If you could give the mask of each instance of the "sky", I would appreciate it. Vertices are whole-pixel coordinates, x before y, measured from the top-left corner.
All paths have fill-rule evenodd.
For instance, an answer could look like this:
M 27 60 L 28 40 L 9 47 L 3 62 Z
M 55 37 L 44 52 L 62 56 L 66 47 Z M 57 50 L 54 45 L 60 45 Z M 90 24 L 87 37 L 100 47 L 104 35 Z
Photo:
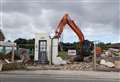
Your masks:
M 68 13 L 72 20 L 74 20 L 77 25 L 83 33 L 86 40 L 87 39 L 93 41 L 110 42 L 120 42 L 120 0 L 0 0 L 0 30 L 1 28 L 4 33 L 6 38 L 6 40 L 10 40 L 12 41 L 18 38 L 28 38 L 26 39 L 34 38 L 35 34 L 36 33 L 45 32 L 49 34 L 49 35 L 53 32 L 55 31 L 60 20 L 64 15 L 66 13 Z M 61 40 L 64 42 L 74 42 L 79 41 L 79 40 L 75 33 L 66 25 L 65 28 L 64 33 L 63 31 Z

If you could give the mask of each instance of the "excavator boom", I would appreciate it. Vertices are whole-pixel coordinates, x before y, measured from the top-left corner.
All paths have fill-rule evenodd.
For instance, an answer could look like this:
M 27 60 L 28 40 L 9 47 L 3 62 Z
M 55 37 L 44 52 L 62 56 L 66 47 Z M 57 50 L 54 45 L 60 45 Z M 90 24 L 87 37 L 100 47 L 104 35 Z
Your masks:
M 55 32 L 55 37 L 60 38 L 61 34 L 62 33 L 64 29 L 66 24 L 68 24 L 73 31 L 75 32 L 78 37 L 80 41 L 80 46 L 82 47 L 84 43 L 84 39 L 85 41 L 84 36 L 83 34 L 79 28 L 75 23 L 73 20 L 72 21 L 68 14 L 65 14 L 58 25 L 58 26 Z M 81 58 L 82 62 L 84 57 L 84 56 L 82 52 L 83 50 L 82 49 L 80 50 L 81 54 L 80 52 Z
M 58 38 L 60 37 L 62 32 L 63 32 L 65 26 L 67 23 L 74 32 L 75 32 L 79 39 L 81 44 L 84 42 L 84 36 L 80 29 L 79 28 L 74 22 L 75 21 L 71 20 L 69 16 L 67 15 L 69 14 L 65 14 L 61 20 L 55 32 L 55 37 L 59 37 Z

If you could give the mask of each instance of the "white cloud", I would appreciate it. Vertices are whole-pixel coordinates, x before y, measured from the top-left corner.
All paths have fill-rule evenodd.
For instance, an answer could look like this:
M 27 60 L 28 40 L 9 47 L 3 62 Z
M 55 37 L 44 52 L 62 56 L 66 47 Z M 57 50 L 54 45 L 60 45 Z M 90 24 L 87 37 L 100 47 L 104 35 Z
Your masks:
M 16 12 L 12 12 L 6 13 L 4 12 L 0 17 L 2 17 L 2 21 L 3 23 L 1 27 L 2 27 L 5 34 L 6 38 L 12 40 L 20 37 L 23 38 L 33 38 L 35 33 L 42 32 L 50 32 L 53 27 L 51 26 L 56 26 L 56 22 L 54 25 L 51 25 L 51 23 L 59 19 L 55 19 L 55 17 L 57 17 L 56 13 L 52 10 L 42 9 L 40 14 L 39 15 L 31 16 L 27 14 Z
M 27 25 L 32 22 L 32 20 L 30 16 L 20 13 L 14 12 L 10 13 L 3 13 L 2 17 L 3 25 L 4 28 L 12 29 L 15 28 L 13 29 L 17 29 L 21 28 L 22 30 L 22 26 L 23 27 Z
M 117 38 L 118 32 L 119 33 L 117 29 L 120 28 L 118 24 L 117 23 L 120 18 L 117 20 L 118 17 L 120 17 L 120 15 L 118 15 L 118 6 L 118 0 L 80 0 L 72 1 L 64 0 L 58 1 L 54 0 L 50 1 L 46 0 L 9 0 L 5 0 L 5 2 L 1 4 L 3 4 L 3 9 L 2 11 L 0 10 L 3 14 L 2 18 L 3 16 L 2 23 L 3 21 L 3 26 L 0 26 L 4 28 L 3 31 L 5 32 L 7 39 L 15 39 L 21 37 L 27 38 L 31 38 L 34 37 L 34 33 L 39 32 L 50 32 L 56 28 L 61 18 L 64 14 L 65 12 L 69 12 L 70 16 L 72 16 L 71 18 L 75 20 L 77 24 L 80 28 L 84 34 L 86 39 L 94 40 L 99 39 L 102 41 L 106 41 L 105 40 L 104 38 L 109 39 L 111 42 L 112 40 L 117 41 L 118 36 Z M 75 33 L 68 29 L 66 29 L 64 33 L 64 40 L 66 41 L 70 41 L 75 42 L 73 41 L 78 41 L 78 38 L 74 37 L 75 35 L 76 37 Z
M 83 30 L 86 36 L 93 36 L 97 35 L 95 36 L 101 35 L 102 36 L 107 35 L 111 35 L 115 34 L 116 30 L 117 29 L 114 29 L 111 25 L 107 24 L 96 24 L 92 23 L 94 24 L 88 24 L 84 26 L 86 26 Z

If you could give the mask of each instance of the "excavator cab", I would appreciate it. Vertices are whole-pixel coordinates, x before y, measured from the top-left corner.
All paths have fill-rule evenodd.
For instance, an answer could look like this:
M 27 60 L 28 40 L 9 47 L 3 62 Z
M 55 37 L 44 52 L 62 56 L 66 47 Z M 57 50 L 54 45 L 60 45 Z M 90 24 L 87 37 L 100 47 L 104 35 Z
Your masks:
M 94 45 L 91 41 L 87 40 L 84 40 L 84 42 L 82 46 L 82 52 L 81 49 L 77 50 L 77 54 L 75 58 L 74 57 L 74 61 L 82 61 L 85 60 L 80 58 L 81 56 L 79 55 L 84 55 L 82 56 L 86 57 L 90 56 L 91 57 L 93 49 L 94 49 Z
M 85 40 L 83 46 L 83 50 L 84 56 L 89 56 L 93 53 L 91 52 L 94 48 L 94 45 L 91 41 L 87 40 Z

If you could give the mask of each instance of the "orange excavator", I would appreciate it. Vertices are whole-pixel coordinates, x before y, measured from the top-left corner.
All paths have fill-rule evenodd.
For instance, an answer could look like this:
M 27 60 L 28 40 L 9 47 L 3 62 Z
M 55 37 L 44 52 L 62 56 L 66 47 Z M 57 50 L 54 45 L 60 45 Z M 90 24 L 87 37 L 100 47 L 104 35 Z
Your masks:
M 66 24 L 68 24 L 73 31 L 75 32 L 78 37 L 80 41 L 79 48 L 80 48 L 79 55 L 79 61 L 83 61 L 84 59 L 84 57 L 85 53 L 84 53 L 86 49 L 85 48 L 90 48 L 90 44 L 89 47 L 87 46 L 85 46 L 86 41 L 83 34 L 79 28 L 75 23 L 69 16 L 68 14 L 65 14 L 58 25 L 56 30 L 55 31 L 55 37 L 53 38 L 60 38 L 61 35 L 64 29 Z
M 60 37 L 62 32 L 63 32 L 65 25 L 68 24 L 72 30 L 76 33 L 79 39 L 81 44 L 83 44 L 84 40 L 84 36 L 80 29 L 79 28 L 75 23 L 73 20 L 71 20 L 68 14 L 65 14 L 61 20 L 55 32 L 55 37 L 59 38 Z

